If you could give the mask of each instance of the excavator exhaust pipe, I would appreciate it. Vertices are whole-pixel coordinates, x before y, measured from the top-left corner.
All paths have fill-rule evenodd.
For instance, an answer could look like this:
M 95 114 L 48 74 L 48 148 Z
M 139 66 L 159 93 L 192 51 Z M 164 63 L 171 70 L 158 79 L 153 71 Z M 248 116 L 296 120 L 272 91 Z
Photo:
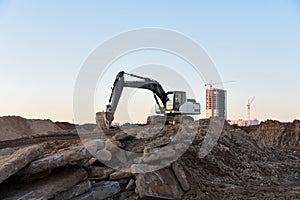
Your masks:
M 111 122 L 112 122 L 114 118 L 112 114 L 109 112 L 97 112 L 96 115 L 96 120 L 97 124 L 100 129 L 110 129 L 111 127 Z

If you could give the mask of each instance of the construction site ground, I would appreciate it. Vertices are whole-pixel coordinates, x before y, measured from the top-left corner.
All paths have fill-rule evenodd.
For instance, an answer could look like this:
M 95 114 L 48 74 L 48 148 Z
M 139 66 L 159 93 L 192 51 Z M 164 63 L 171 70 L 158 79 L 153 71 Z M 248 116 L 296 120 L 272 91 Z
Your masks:
M 0 199 L 160 199 L 300 199 L 300 161 L 298 121 L 291 123 L 282 123 L 275 121 L 267 121 L 258 126 L 250 128 L 234 127 L 226 123 L 216 145 L 204 158 L 199 158 L 199 151 L 208 131 L 210 120 L 195 121 L 197 132 L 186 152 L 177 160 L 157 171 L 146 173 L 138 173 L 143 170 L 138 164 L 128 172 L 120 171 L 111 168 L 96 159 L 82 142 L 84 139 L 79 135 L 74 125 L 66 123 L 54 123 L 49 120 L 29 120 L 19 117 L 1 117 L 0 122 L 0 132 L 1 136 L 0 147 Z M 86 135 L 95 136 L 89 144 L 98 151 L 109 153 L 114 150 L 108 144 L 113 143 L 124 150 L 144 154 L 146 157 L 138 163 L 143 164 L 149 161 L 159 161 L 169 159 L 164 155 L 160 154 L 155 157 L 147 157 L 149 153 L 168 145 L 178 132 L 179 125 L 167 125 L 152 132 L 145 126 L 133 126 L 129 125 L 125 128 L 110 130 L 105 132 L 107 138 L 99 138 L 97 134 L 99 131 L 95 125 L 86 125 L 78 128 L 84 129 Z M 173 157 L 178 152 L 171 148 L 167 156 Z

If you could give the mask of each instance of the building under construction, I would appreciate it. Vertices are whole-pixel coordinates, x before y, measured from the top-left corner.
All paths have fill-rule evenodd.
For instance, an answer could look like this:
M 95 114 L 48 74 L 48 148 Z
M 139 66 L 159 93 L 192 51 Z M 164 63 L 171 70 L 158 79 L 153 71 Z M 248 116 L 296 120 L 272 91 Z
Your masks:
M 206 116 L 207 118 L 214 117 L 220 117 L 226 119 L 227 119 L 227 94 L 226 90 L 220 89 L 218 89 L 210 87 L 211 88 L 206 89 Z

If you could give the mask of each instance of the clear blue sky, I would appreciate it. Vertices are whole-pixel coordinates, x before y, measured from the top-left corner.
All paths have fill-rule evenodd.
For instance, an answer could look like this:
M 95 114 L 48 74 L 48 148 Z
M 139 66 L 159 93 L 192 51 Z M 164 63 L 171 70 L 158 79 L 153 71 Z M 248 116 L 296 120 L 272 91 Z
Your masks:
M 149 27 L 160 27 L 178 31 L 194 39 L 204 48 L 215 63 L 221 75 L 223 80 L 235 80 L 235 83 L 224 85 L 228 92 L 228 115 L 230 119 L 246 118 L 247 114 L 246 105 L 249 98 L 256 95 L 252 116 L 262 120 L 269 118 L 287 121 L 300 117 L 300 96 L 299 92 L 300 78 L 300 2 L 295 0 L 277 0 L 263 1 L 257 0 L 237 1 L 60 1 L 56 0 L 42 1 L 0 1 L 0 115 L 19 115 L 30 118 L 49 118 L 53 120 L 72 121 L 73 116 L 72 103 L 72 97 L 76 77 L 82 64 L 89 54 L 102 42 L 118 33 L 138 28 Z

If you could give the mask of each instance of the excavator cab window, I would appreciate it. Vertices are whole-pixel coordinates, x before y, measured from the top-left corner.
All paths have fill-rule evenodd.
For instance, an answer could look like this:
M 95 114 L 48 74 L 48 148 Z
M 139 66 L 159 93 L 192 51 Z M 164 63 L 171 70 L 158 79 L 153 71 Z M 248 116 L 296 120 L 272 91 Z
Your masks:
M 174 109 L 175 111 L 179 111 L 180 106 L 185 103 L 186 99 L 186 97 L 185 92 L 174 92 Z
M 167 95 L 167 99 L 168 99 L 166 103 L 166 110 L 172 110 L 173 109 L 174 99 L 174 93 L 173 92 L 169 93 L 168 91 Z
M 175 92 L 168 92 L 167 95 L 168 100 L 166 104 L 166 110 L 170 110 L 179 111 L 180 106 L 186 102 L 186 93 L 184 92 L 177 91 Z

